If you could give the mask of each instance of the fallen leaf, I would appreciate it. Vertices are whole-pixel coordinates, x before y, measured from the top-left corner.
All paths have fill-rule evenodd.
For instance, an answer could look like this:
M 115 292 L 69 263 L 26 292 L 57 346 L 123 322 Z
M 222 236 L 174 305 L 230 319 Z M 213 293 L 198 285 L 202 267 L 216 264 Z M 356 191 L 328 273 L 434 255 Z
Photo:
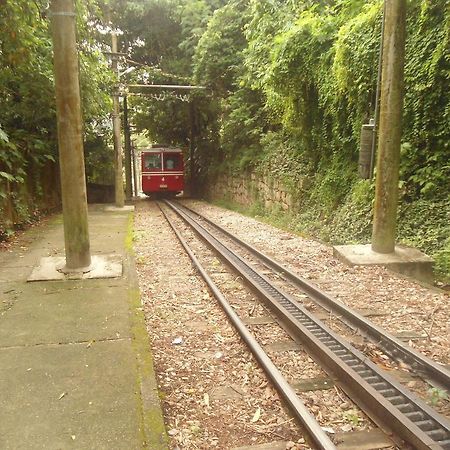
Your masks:
M 208 407 L 210 406 L 209 398 L 209 394 L 208 393 L 204 393 L 203 400 L 204 400 L 204 404 Z
M 261 409 L 258 407 L 252 419 L 251 420 L 252 423 L 254 423 L 258 421 L 260 419 L 261 415 Z

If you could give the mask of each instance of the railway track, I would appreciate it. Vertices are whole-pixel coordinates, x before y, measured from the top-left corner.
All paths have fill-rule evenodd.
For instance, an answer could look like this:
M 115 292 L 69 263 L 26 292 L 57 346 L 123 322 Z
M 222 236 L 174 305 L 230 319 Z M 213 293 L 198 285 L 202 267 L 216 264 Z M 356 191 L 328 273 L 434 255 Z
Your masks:
M 319 362 L 330 375 L 338 379 L 343 390 L 383 429 L 388 431 L 418 449 L 450 449 L 450 426 L 448 421 L 394 380 L 383 372 L 364 355 L 332 331 L 289 295 L 279 289 L 264 275 L 258 272 L 238 254 L 230 250 L 230 245 L 223 243 L 202 225 L 197 214 L 172 202 L 165 203 L 178 215 L 253 288 L 282 322 L 292 336 L 305 347 L 315 360 Z M 280 382 L 277 370 L 266 361 L 267 356 L 257 344 L 252 350 L 258 360 L 264 367 L 270 378 L 277 384 L 277 388 L 308 431 L 318 448 L 335 448 L 307 412 L 295 393 L 284 380 Z M 318 297 L 322 304 L 326 303 L 325 295 L 307 283 L 302 289 L 316 302 Z M 265 255 L 257 254 L 264 265 L 286 276 L 287 271 Z M 225 309 L 230 318 L 233 317 L 242 336 L 246 342 L 251 340 L 245 331 L 245 326 L 235 317 L 235 313 L 228 304 Z M 220 299 L 221 294 L 203 269 L 199 267 L 215 295 Z M 419 355 L 414 354 L 413 362 L 415 366 L 420 365 L 422 371 L 430 373 L 432 369 L 426 369 Z M 405 359 L 403 345 L 394 341 L 395 348 L 392 353 Z M 175 230 L 185 248 L 195 262 L 195 257 L 179 233 Z M 236 238 L 225 232 L 226 236 L 236 244 L 243 245 Z M 245 252 L 253 251 L 249 245 L 244 244 Z M 209 227 L 213 227 L 217 234 L 218 226 L 209 223 Z M 295 274 L 289 273 L 288 279 L 295 280 Z M 375 331 L 365 332 L 373 338 Z M 441 384 L 446 380 L 439 379 Z M 353 325 L 357 322 L 352 318 Z
M 227 231 L 213 222 L 185 206 L 177 205 L 193 218 L 207 224 L 248 252 L 277 276 L 281 276 L 292 283 L 295 288 L 306 295 L 313 302 L 332 314 L 373 342 L 382 349 L 396 361 L 401 361 L 407 365 L 416 373 L 421 375 L 435 385 L 450 392 L 450 374 L 449 370 L 406 345 L 399 339 L 389 333 L 384 329 L 376 325 L 361 314 L 342 303 L 334 299 L 307 281 L 269 257 Z

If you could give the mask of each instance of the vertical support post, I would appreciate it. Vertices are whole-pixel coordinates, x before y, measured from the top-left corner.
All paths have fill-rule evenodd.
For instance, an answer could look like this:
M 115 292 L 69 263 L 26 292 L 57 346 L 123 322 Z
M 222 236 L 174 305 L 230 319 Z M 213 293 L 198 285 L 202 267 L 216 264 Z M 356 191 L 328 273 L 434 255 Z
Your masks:
M 133 178 L 134 196 L 137 197 L 138 195 L 138 181 L 137 164 L 136 157 L 137 157 L 135 149 L 135 145 L 136 144 L 132 143 L 131 148 L 132 155 L 133 169 Z
M 196 115 L 194 99 L 192 99 L 189 103 L 190 132 L 190 137 L 189 154 L 189 158 L 190 186 L 191 196 L 195 197 L 197 188 L 195 180 L 196 165 L 195 164 L 196 126 L 196 122 L 195 113 Z
M 77 54 L 76 45 L 76 16 L 74 10 L 73 0 L 52 0 L 51 7 L 51 18 L 54 58 L 55 89 L 57 118 L 59 157 L 60 167 L 66 262 L 66 266 L 62 271 L 88 271 L 91 264 L 90 245 L 88 227 L 87 200 L 83 146 L 81 111 Z
M 124 132 L 125 159 L 125 187 L 126 185 L 125 193 L 127 201 L 131 201 L 132 195 L 132 178 L 131 155 L 131 136 L 129 123 L 128 116 L 128 112 L 127 97 L 125 94 L 123 101 Z
M 406 0 L 388 0 L 385 6 L 385 24 L 383 44 L 383 57 L 381 91 L 380 118 L 374 215 L 372 239 L 372 250 L 379 253 L 390 253 L 395 251 L 395 242 L 397 214 L 399 168 L 402 127 L 404 64 L 406 24 Z
M 123 177 L 122 173 L 123 169 L 122 160 L 121 130 L 120 111 L 118 87 L 115 87 L 113 94 L 113 111 L 112 115 L 113 123 L 114 147 L 115 177 L 115 205 L 118 207 L 124 207 L 124 202 Z M 118 49 L 117 40 L 117 36 L 115 32 L 112 32 L 111 36 L 112 42 L 112 70 L 118 75 L 117 55 Z

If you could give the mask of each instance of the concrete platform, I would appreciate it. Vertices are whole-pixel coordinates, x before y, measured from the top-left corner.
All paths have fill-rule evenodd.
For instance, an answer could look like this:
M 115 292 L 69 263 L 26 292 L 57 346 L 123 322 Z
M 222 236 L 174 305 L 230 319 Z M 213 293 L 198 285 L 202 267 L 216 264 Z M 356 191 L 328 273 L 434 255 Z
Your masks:
M 374 252 L 371 247 L 371 243 L 365 245 L 349 245 L 333 246 L 333 252 L 334 256 L 350 266 L 361 265 L 367 266 L 374 265 L 384 266 L 393 271 L 416 279 L 424 282 L 433 283 L 433 259 L 416 249 L 404 246 L 396 245 L 394 253 L 385 254 Z
M 120 269 L 114 278 L 85 278 L 69 279 L 57 271 L 60 280 L 26 282 L 31 271 L 43 260 L 55 268 L 64 258 L 55 255 L 64 254 L 64 239 L 60 217 L 25 232 L 20 239 L 20 244 L 0 253 L 0 450 L 33 449 L 138 449 L 167 450 L 168 447 L 147 332 L 145 325 L 133 257 L 126 245 L 127 233 L 131 233 L 129 209 L 109 212 L 103 208 L 90 208 L 89 224 L 92 253 L 100 256 L 100 260 L 119 263 Z

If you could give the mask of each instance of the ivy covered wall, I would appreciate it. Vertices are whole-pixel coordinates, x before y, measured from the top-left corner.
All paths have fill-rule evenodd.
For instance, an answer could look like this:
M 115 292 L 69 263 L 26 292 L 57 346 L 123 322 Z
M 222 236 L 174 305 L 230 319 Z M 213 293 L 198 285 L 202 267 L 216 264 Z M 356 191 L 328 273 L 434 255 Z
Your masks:
M 272 177 L 275 183 L 281 182 L 295 201 L 291 213 L 291 226 L 334 243 L 368 242 L 370 238 L 373 189 L 373 182 L 358 180 L 357 169 L 360 128 L 373 116 L 381 29 L 382 1 L 340 1 L 332 2 L 263 1 L 235 2 L 228 4 L 229 16 L 235 5 L 243 8 L 241 28 L 233 31 L 229 21 L 216 16 L 201 39 L 196 56 L 198 62 L 212 65 L 221 56 L 216 49 L 217 41 L 226 33 L 235 37 L 226 47 L 233 56 L 234 77 L 227 80 L 227 89 L 216 86 L 217 78 L 208 78 L 208 71 L 197 72 L 198 81 L 211 85 L 220 100 L 216 158 L 208 164 L 209 184 L 211 190 L 218 174 L 233 178 L 247 171 Z M 450 151 L 450 1 L 409 0 L 408 4 L 404 122 L 401 156 L 400 193 L 398 241 L 415 246 L 435 257 L 438 271 L 444 277 L 450 275 L 450 205 L 449 201 Z

